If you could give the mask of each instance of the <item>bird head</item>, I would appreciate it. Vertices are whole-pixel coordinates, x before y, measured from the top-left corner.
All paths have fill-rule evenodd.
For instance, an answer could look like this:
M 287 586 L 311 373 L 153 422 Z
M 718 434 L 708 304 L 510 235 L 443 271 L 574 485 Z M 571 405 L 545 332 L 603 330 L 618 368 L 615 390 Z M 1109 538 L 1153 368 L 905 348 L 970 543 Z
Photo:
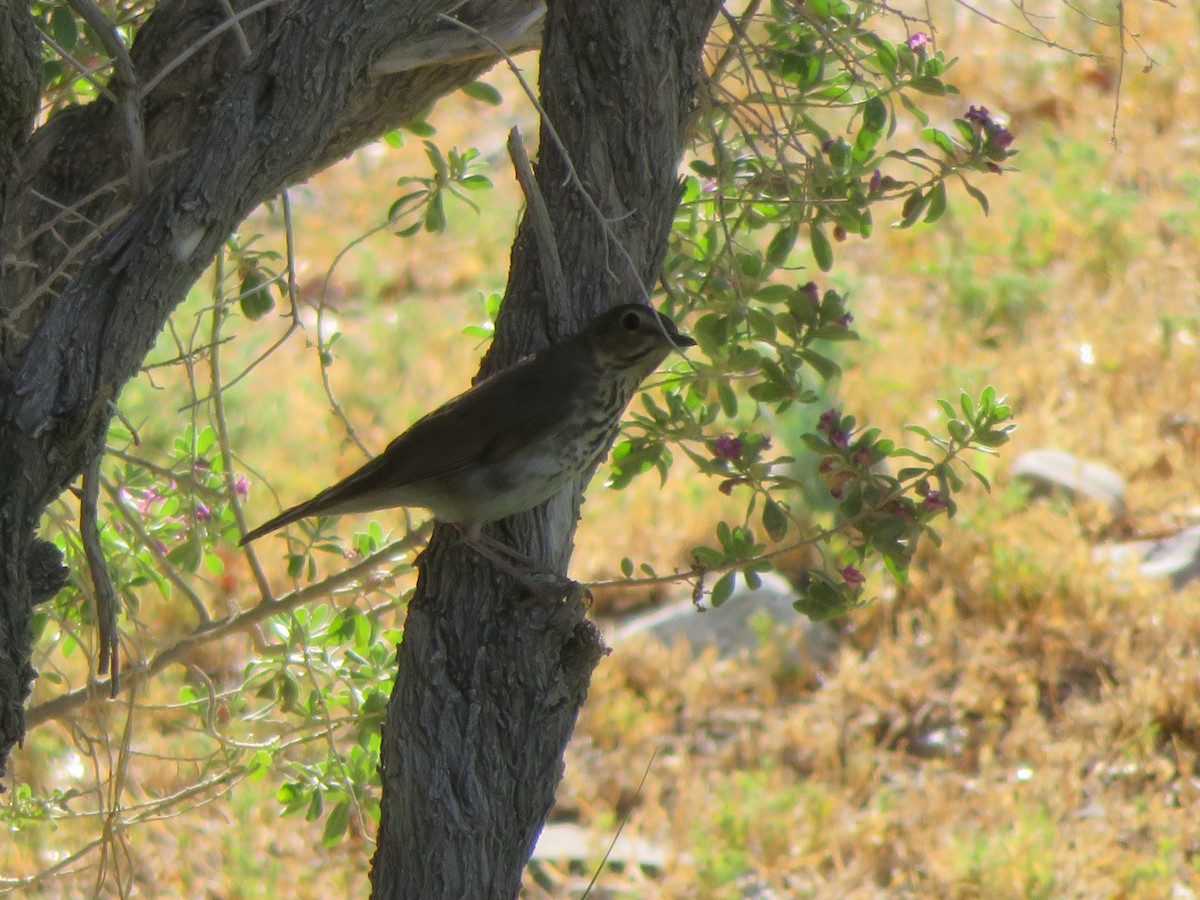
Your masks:
M 591 351 L 595 361 L 602 369 L 627 374 L 635 386 L 657 368 L 672 350 L 697 345 L 695 340 L 679 332 L 673 321 L 648 306 L 637 304 L 626 304 L 614 308 L 600 315 L 589 324 L 580 335 Z

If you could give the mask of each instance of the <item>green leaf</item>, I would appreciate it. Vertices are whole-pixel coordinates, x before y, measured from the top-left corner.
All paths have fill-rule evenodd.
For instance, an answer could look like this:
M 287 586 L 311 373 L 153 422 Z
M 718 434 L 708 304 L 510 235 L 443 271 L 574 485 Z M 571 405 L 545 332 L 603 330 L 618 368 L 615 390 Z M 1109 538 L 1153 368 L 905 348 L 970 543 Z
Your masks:
M 957 155 L 957 149 L 949 136 L 943 131 L 936 128 L 930 127 L 922 130 L 921 135 L 923 139 L 935 145 L 945 153 L 948 157 L 955 158 Z
M 778 542 L 786 536 L 789 524 L 789 519 L 780 505 L 774 500 L 769 498 L 764 505 L 762 516 L 763 526 L 771 540 Z
M 929 194 L 917 189 L 908 195 L 902 208 L 902 219 L 898 227 L 905 228 L 910 227 L 920 219 L 928 205 L 930 198 Z
M 710 593 L 710 601 L 713 607 L 716 608 L 724 604 L 732 594 L 735 584 L 736 576 L 736 572 L 731 571 L 722 575 L 714 585 Z
M 947 194 L 944 181 L 940 181 L 930 190 L 929 195 L 928 208 L 924 218 L 924 223 L 933 223 L 943 215 L 947 207 Z
M 780 229 L 769 243 L 766 253 L 767 261 L 776 267 L 784 264 L 794 245 L 798 231 L 798 224 L 791 224 Z
M 349 824 L 350 810 L 349 800 L 342 799 L 330 812 L 326 822 L 322 837 L 322 845 L 327 848 L 334 846 L 340 842 Z
M 262 318 L 272 311 L 276 304 L 268 286 L 269 280 L 257 267 L 251 267 L 245 271 L 239 287 L 239 307 L 248 320 L 256 321 Z
M 980 190 L 972 185 L 963 178 L 963 184 L 966 191 L 980 205 L 986 217 L 990 211 L 989 202 L 985 194 Z
M 806 348 L 798 349 L 798 355 L 809 365 L 813 368 L 827 381 L 837 377 L 841 374 L 841 370 L 837 363 L 825 356 L 813 350 Z
M 439 181 L 443 182 L 447 179 L 449 172 L 449 166 L 439 147 L 429 140 L 423 141 L 427 157 Z
M 973 444 L 989 448 L 997 448 L 1008 443 L 1010 439 L 1009 433 L 993 430 L 977 432 L 972 439 Z
M 810 228 L 810 241 L 812 253 L 819 268 L 827 273 L 833 266 L 833 252 L 831 244 L 822 227 L 819 223 L 811 223 Z
M 844 614 L 849 608 L 848 599 L 842 591 L 827 582 L 814 578 L 793 604 L 794 608 L 814 621 L 824 621 Z
M 55 42 L 68 52 L 75 49 L 78 39 L 77 21 L 66 3 L 55 3 L 50 16 L 50 26 Z
M 405 123 L 402 127 L 414 134 L 420 137 L 428 137 L 436 134 L 436 129 L 426 121 L 422 120 L 416 120 L 416 121 Z
M 918 121 L 923 126 L 927 125 L 930 120 L 928 115 L 905 93 L 900 93 L 900 99 L 902 104 Z M 906 45 L 903 49 L 907 50 Z
M 496 88 L 484 82 L 478 81 L 473 81 L 462 86 L 462 91 L 469 97 L 492 106 L 498 106 L 502 104 L 502 96 Z
M 949 93 L 958 93 L 935 76 L 919 75 L 913 78 L 910 83 L 914 88 L 922 93 L 928 94 L 934 96 L 943 96 Z
M 423 219 L 423 224 L 426 231 L 432 233 L 441 233 L 445 229 L 446 221 L 441 193 L 435 193 L 431 198 Z
M 876 96 L 871 98 L 863 105 L 862 128 L 864 130 L 882 134 L 886 127 L 888 119 L 888 111 L 886 105 L 880 97 Z
M 727 380 L 721 380 L 716 383 L 717 392 L 723 414 L 728 418 L 732 419 L 737 416 L 738 406 L 737 394 Z

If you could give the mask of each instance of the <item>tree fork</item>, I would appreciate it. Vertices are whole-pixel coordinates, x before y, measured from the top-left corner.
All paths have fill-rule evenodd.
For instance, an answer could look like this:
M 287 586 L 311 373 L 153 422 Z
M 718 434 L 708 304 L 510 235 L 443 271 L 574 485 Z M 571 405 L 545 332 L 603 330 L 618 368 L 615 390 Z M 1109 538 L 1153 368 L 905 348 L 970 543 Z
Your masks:
M 408 47 L 420 47 L 424 35 L 451 28 L 437 17 L 458 5 L 449 0 L 329 3 L 319 0 L 265 5 L 263 13 L 238 23 L 251 45 L 248 59 L 221 2 L 185 0 L 161 4 L 140 28 L 131 55 L 143 96 L 144 147 L 153 181 L 149 193 L 139 197 L 128 174 L 120 115 L 109 98 L 61 111 L 25 140 L 36 112 L 37 54 L 27 3 L 0 0 L 0 157 L 15 156 L 15 165 L 0 167 L 0 775 L 24 732 L 23 705 L 32 685 L 30 617 L 35 594 L 44 599 L 46 559 L 33 533 L 45 508 L 101 451 L 115 396 L 140 366 L 167 318 L 246 214 L 290 183 L 309 175 L 426 109 L 434 100 L 495 64 L 494 53 L 379 74 L 375 62 Z M 457 11 L 484 32 L 491 18 L 538 3 L 514 0 L 506 3 L 472 3 Z M 201 50 L 147 88 L 182 51 Z M 218 27 L 221 39 L 201 42 Z M 43 227 L 58 215 L 55 230 Z
M 371 875 L 376 898 L 510 898 L 519 892 L 523 869 L 551 806 L 563 767 L 563 755 L 603 646 L 578 596 L 563 604 L 515 600 L 513 584 L 498 580 L 441 528 L 419 562 L 420 577 L 398 654 L 399 669 L 384 728 L 382 817 Z M 556 236 L 569 296 L 547 298 L 529 212 L 518 233 L 495 339 L 480 373 L 487 374 L 579 328 L 594 315 L 621 302 L 637 301 L 657 278 L 679 197 L 678 170 L 700 71 L 700 51 L 718 5 L 710 0 L 610 0 L 586 3 L 563 0 L 548 4 L 540 71 L 543 110 L 537 177 Z M 554 571 L 565 572 L 581 501 L 582 480 L 540 509 L 512 518 L 505 539 Z

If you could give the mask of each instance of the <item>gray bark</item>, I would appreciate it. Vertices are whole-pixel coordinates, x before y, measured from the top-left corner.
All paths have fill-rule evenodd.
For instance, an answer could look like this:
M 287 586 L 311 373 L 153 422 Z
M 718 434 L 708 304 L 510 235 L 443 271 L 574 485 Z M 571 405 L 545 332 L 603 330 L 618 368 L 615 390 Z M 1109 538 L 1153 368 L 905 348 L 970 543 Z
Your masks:
M 561 778 L 563 753 L 603 647 L 579 599 L 562 603 L 524 598 L 517 586 L 495 574 L 441 529 L 420 561 L 421 579 L 409 611 L 383 742 L 383 813 L 372 875 L 374 896 L 382 898 L 509 898 L 517 895 L 523 870 Z M 570 297 L 546 298 L 535 243 L 527 221 L 519 231 L 495 342 L 482 370 L 485 374 L 582 326 L 593 315 L 620 302 L 636 301 L 658 275 L 678 197 L 678 168 L 699 71 L 700 48 L 718 6 L 711 0 L 604 0 L 596 2 L 550 2 L 541 62 L 542 101 L 599 216 L 573 182 L 565 160 L 543 122 L 537 176 L 548 206 Z M 540 509 L 513 518 L 497 535 L 559 573 L 565 572 L 586 478 Z
M 162 0 L 140 29 L 131 52 L 132 75 L 110 85 L 113 97 L 62 111 L 30 135 L 37 102 L 36 50 L 24 0 L 0 0 L 0 163 L 0 225 L 0 770 L 24 733 L 23 704 L 32 683 L 29 624 L 31 604 L 50 595 L 62 576 L 34 531 L 44 509 L 100 452 L 115 397 L 142 362 L 162 326 L 228 235 L 255 205 L 407 119 L 496 61 L 487 51 L 445 61 L 429 47 L 463 47 L 434 16 L 449 0 L 301 0 L 273 5 L 241 22 L 245 42 L 230 28 L 145 92 L 143 88 L 164 66 L 228 18 L 221 0 Z M 372 878 L 377 897 L 513 897 L 561 773 L 562 753 L 602 648 L 579 600 L 559 605 L 530 600 L 440 529 L 420 562 L 421 580 L 410 614 L 384 740 L 383 819 Z M 543 100 L 590 197 L 600 206 L 608 230 L 568 176 L 565 161 L 545 132 L 537 175 L 550 209 L 571 296 L 546 298 L 531 234 L 522 226 L 488 372 L 578 328 L 599 310 L 636 298 L 658 273 L 677 196 L 676 173 L 704 35 L 716 11 L 716 0 L 606 0 L 552 5 L 543 68 Z M 557 571 L 566 572 L 582 485 L 511 523 L 502 536 Z M 456 9 L 459 17 L 504 33 L 538 3 L 478 1 Z
M 249 51 L 232 28 L 204 44 L 199 39 L 229 19 L 221 0 L 163 0 L 139 30 L 130 54 L 134 75 L 109 85 L 113 98 L 61 110 L 31 136 L 40 73 L 33 27 L 23 0 L 0 0 L 0 156 L 13 161 L 0 169 L 0 519 L 0 774 L 24 731 L 23 703 L 32 685 L 29 621 L 32 603 L 45 598 L 62 579 L 34 532 L 43 510 L 99 453 L 116 395 L 138 368 L 169 315 L 248 211 L 280 190 L 421 112 L 439 96 L 478 75 L 495 61 L 495 54 L 416 68 L 381 77 L 372 74 L 375 60 L 421 44 L 422 36 L 445 27 L 435 18 L 452 0 L 326 2 L 318 0 L 276 4 L 240 23 Z M 505 4 L 480 2 L 458 9 L 458 15 L 485 28 L 488 15 L 537 3 L 515 0 Z M 144 86 L 182 52 L 197 50 L 148 92 Z M 136 172 L 139 154 L 148 162 Z

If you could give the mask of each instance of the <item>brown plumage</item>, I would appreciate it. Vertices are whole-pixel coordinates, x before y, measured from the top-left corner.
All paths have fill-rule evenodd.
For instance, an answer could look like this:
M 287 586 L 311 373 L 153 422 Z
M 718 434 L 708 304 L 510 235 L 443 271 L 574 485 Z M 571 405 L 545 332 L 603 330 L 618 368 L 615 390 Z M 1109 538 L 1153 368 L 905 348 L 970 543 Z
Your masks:
M 353 474 L 245 534 L 241 545 L 299 519 L 317 515 L 336 515 L 402 506 L 427 507 L 439 521 L 456 524 L 473 544 L 482 525 L 537 506 L 596 463 L 614 438 L 621 414 L 642 381 L 658 367 L 672 349 L 695 345 L 695 341 L 679 333 L 672 320 L 643 305 L 627 304 L 601 314 L 577 334 L 493 375 L 417 421 L 377 456 Z

